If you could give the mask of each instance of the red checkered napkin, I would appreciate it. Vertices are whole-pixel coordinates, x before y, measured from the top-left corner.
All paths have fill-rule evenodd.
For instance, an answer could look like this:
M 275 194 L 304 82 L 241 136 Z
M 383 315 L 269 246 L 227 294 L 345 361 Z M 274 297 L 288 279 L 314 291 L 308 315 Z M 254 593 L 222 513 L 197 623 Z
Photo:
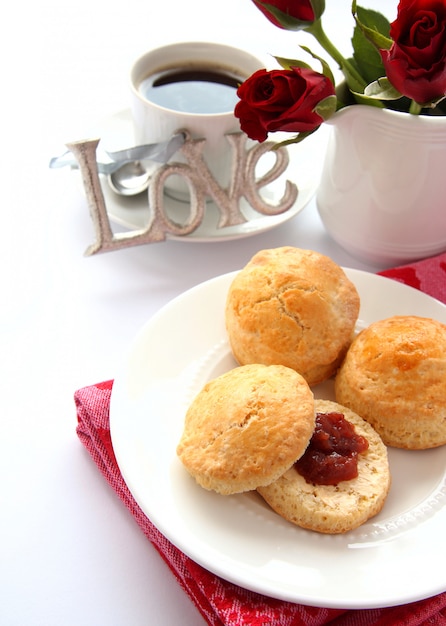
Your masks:
M 209 625 L 214 626 L 318 626 L 329 624 L 336 626 L 437 626 L 446 625 L 446 592 L 425 600 L 398 607 L 364 610 L 344 610 L 313 607 L 277 600 L 243 589 L 216 576 L 194 562 L 168 541 L 154 526 L 138 506 L 127 487 L 118 468 L 112 446 L 109 425 L 109 408 L 113 380 L 79 389 L 75 394 L 78 422 L 77 432 L 81 441 L 106 479 L 122 500 L 147 537 L 156 548 Z M 385 271 L 381 274 L 417 288 L 446 303 L 446 253 L 439 256 L 409 265 Z

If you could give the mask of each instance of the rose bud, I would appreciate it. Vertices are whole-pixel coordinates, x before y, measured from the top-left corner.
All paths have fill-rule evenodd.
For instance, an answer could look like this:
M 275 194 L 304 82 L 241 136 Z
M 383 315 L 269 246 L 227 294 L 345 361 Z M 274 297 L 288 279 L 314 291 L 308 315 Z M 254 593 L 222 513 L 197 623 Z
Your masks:
M 334 111 L 336 107 L 336 101 L 334 85 L 327 77 L 310 69 L 294 67 L 288 70 L 275 70 L 269 71 L 262 69 L 256 72 L 240 85 L 237 92 L 240 99 L 234 110 L 235 115 L 240 121 L 241 128 L 250 138 L 261 142 L 266 140 L 269 132 L 283 131 L 288 132 L 311 132 L 320 126 Z M 332 100 L 331 106 L 327 107 L 321 104 Z M 324 112 L 323 116 L 317 110 L 319 106 Z
M 325 7 L 325 0 L 269 0 L 265 2 L 262 0 L 252 0 L 259 9 L 274 25 L 287 30 L 300 30 L 305 28 L 310 25 L 320 17 L 324 11 Z

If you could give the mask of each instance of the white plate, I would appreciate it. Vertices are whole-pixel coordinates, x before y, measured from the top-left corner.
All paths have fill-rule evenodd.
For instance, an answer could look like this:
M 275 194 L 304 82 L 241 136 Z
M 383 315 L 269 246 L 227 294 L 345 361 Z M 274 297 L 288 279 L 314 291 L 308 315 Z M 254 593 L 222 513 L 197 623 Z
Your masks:
M 217 206 L 212 202 L 208 202 L 206 213 L 202 223 L 195 231 L 186 236 L 167 235 L 169 239 L 187 242 L 210 242 L 242 238 L 264 232 L 289 220 L 300 212 L 314 195 L 320 176 L 326 138 L 322 128 L 302 144 L 289 146 L 290 164 L 286 172 L 273 183 L 262 190 L 262 194 L 267 201 L 273 204 L 279 201 L 283 194 L 285 180 L 288 178 L 298 185 L 299 193 L 296 203 L 285 213 L 275 216 L 264 216 L 252 209 L 243 197 L 241 201 L 241 209 L 248 221 L 244 224 L 222 228 L 217 228 L 219 213 Z M 146 228 L 150 216 L 147 195 L 143 194 L 135 197 L 125 197 L 115 194 L 111 189 L 105 177 L 101 176 L 103 193 L 110 220 L 116 224 L 131 230 Z M 98 158 L 106 159 L 105 150 L 111 151 L 119 150 L 134 144 L 131 114 L 129 110 L 124 110 L 103 121 L 93 132 L 102 138 L 98 148 Z M 189 215 L 189 204 L 165 197 L 166 205 L 169 215 L 174 215 L 177 222 L 184 223 Z
M 406 603 L 434 595 L 446 589 L 446 543 L 444 539 L 446 524 L 446 446 L 426 451 L 389 450 L 392 479 L 391 491 L 381 513 L 358 529 L 342 535 L 328 536 L 304 530 L 285 521 L 271 510 L 255 492 L 225 497 L 203 489 L 189 476 L 176 455 L 176 447 L 182 431 L 185 409 L 204 383 L 235 366 L 227 341 L 224 323 L 224 306 L 228 287 L 235 272 L 208 281 L 186 292 L 166 306 L 145 325 L 132 345 L 122 371 L 115 379 L 111 404 L 111 434 L 118 463 L 128 487 L 144 512 L 168 539 L 194 560 L 221 577 L 248 589 L 276 598 L 312 605 L 341 608 L 374 608 Z M 412 314 L 432 317 L 446 323 L 446 307 L 423 293 L 391 280 L 356 270 L 346 270 L 361 295 L 360 327 L 394 314 Z M 315 396 L 332 398 L 332 382 L 315 388 Z

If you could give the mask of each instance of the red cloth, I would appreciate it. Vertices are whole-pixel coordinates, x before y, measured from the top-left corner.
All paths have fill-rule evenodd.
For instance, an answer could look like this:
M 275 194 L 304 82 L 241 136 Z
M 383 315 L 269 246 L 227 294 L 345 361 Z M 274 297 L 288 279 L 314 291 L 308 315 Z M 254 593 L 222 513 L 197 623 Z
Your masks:
M 416 288 L 446 304 L 446 253 L 410 264 L 390 269 L 380 272 L 381 275 L 391 278 Z
M 437 626 L 446 625 L 446 592 L 425 600 L 402 606 L 379 609 L 355 610 L 344 610 L 313 607 L 277 600 L 243 589 L 216 576 L 194 562 L 168 541 L 154 526 L 138 506 L 125 483 L 117 465 L 112 446 L 109 427 L 109 407 L 113 380 L 79 389 L 75 394 L 78 422 L 77 432 L 80 439 L 107 480 L 127 507 L 147 537 L 156 548 L 209 625 L 214 626 L 319 626 L 327 624 L 334 626 Z M 446 303 L 446 253 L 437 257 L 402 267 L 380 273 L 419 289 Z

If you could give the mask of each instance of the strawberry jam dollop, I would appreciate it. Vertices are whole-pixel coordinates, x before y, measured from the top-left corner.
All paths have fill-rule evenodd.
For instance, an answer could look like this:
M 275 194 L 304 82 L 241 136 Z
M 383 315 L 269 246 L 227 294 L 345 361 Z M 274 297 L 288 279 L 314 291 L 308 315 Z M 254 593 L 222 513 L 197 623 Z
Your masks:
M 358 454 L 368 449 L 368 442 L 366 438 L 357 434 L 352 424 L 345 419 L 343 413 L 332 412 L 328 413 L 317 413 L 315 430 L 308 446 L 304 454 L 295 464 L 295 468 L 305 479 L 309 484 L 324 485 L 336 485 L 342 481 L 350 480 L 358 476 Z

